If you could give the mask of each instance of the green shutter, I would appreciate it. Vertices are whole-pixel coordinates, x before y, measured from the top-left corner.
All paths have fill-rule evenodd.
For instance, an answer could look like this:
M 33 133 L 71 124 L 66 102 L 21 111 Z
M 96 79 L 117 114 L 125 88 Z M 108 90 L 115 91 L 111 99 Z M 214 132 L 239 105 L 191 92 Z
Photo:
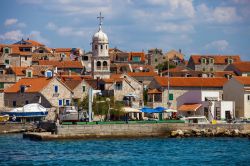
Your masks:
M 0 89 L 4 89 L 4 83 L 2 82 L 0 82 Z
M 169 100 L 173 100 L 173 94 L 171 92 L 169 95 Z

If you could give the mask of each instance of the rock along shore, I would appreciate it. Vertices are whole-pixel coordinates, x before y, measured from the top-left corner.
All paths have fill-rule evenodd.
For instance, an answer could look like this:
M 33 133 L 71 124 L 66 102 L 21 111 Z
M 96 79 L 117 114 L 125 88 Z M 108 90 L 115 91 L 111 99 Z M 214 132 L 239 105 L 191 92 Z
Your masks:
M 219 127 L 215 129 L 199 129 L 181 130 L 177 130 L 171 131 L 170 136 L 172 138 L 178 138 L 195 137 L 249 137 L 250 139 L 250 130 L 245 130 L 241 131 L 237 129 L 231 129 L 219 128 Z

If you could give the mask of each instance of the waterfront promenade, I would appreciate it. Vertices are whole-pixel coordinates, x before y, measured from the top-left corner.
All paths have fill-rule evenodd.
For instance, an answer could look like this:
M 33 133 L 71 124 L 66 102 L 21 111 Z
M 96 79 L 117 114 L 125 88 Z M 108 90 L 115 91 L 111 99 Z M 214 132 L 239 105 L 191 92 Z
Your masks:
M 50 132 L 44 133 L 29 132 L 24 134 L 24 138 L 27 138 L 39 140 L 46 140 L 69 139 L 92 139 L 115 138 L 134 138 L 155 137 L 171 137 L 171 134 L 175 131 L 183 131 L 183 133 L 189 131 L 194 131 L 196 132 L 201 131 L 205 132 L 211 130 L 211 133 L 215 133 L 208 136 L 248 136 L 250 129 L 250 124 L 198 124 L 176 123 L 145 123 L 143 124 L 136 123 L 132 124 L 103 124 L 87 125 L 89 124 L 81 125 L 57 125 L 55 132 L 51 133 Z M 224 135 L 229 133 L 235 133 L 235 135 Z M 176 137 L 181 136 L 177 133 Z

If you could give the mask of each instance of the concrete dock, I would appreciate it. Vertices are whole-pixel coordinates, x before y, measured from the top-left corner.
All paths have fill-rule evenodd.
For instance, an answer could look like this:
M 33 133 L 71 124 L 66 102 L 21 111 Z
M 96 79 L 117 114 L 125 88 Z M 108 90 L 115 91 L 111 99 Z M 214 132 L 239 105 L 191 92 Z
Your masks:
M 56 126 L 56 130 L 54 133 L 48 132 L 39 133 L 37 132 L 28 132 L 23 134 L 23 138 L 28 138 L 32 140 L 36 140 L 45 141 L 49 140 L 72 139 L 97 139 L 118 138 L 133 138 L 156 137 L 169 137 L 172 131 L 177 130 L 191 130 L 195 129 L 199 130 L 204 129 L 217 129 L 234 130 L 238 130 L 242 132 L 246 131 L 250 131 L 250 124 L 218 124 L 214 125 L 210 124 L 196 124 L 174 123 L 158 123 L 154 124 L 115 124 L 93 125 L 60 125 Z

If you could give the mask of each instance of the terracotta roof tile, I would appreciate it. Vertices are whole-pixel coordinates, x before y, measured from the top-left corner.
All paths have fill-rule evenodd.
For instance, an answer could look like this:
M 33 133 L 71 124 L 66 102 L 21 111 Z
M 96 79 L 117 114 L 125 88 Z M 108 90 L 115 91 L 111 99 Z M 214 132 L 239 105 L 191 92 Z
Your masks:
M 17 76 L 25 76 L 25 70 L 28 68 L 26 67 L 10 67 L 10 70 Z
M 60 61 L 44 60 L 40 60 L 38 61 L 39 65 L 52 65 L 53 67 L 64 68 L 79 68 L 79 69 L 83 68 L 83 66 L 81 62 L 79 61 Z
M 231 65 L 233 66 L 237 69 L 242 72 L 250 72 L 250 62 L 249 61 L 247 62 L 235 62 Z
M 216 78 L 211 78 L 193 77 L 170 77 L 170 86 L 175 87 L 223 87 L 223 86 L 228 80 L 225 78 L 220 77 Z M 169 86 L 168 85 L 168 77 L 164 77 L 156 76 L 154 78 L 159 85 L 165 87 Z
M 20 86 L 24 85 L 25 87 L 26 85 L 25 93 L 32 93 L 39 92 L 53 79 L 51 78 L 39 77 L 41 78 L 25 78 L 21 79 L 16 83 L 12 86 L 8 88 L 3 92 L 8 93 L 18 93 L 20 90 Z
M 67 86 L 72 90 L 73 90 L 83 81 L 81 80 L 67 80 L 62 82 Z
M 128 72 L 127 74 L 132 77 L 151 77 L 159 75 L 155 72 Z
M 186 103 L 184 104 L 179 107 L 178 106 L 178 111 L 195 111 L 202 106 L 200 105 L 202 104 L 194 103 Z
M 149 89 L 147 93 L 150 94 L 161 94 L 162 92 L 157 89 Z
M 190 59 L 193 59 L 194 64 L 201 64 L 201 58 L 213 58 L 214 60 L 214 64 L 227 64 L 226 60 L 229 58 L 232 58 L 234 62 L 240 62 L 241 60 L 239 55 L 192 55 L 191 54 Z
M 237 81 L 244 85 L 248 85 L 249 87 L 250 83 L 250 77 L 247 77 L 237 76 L 235 77 L 234 77 Z
M 129 55 L 129 61 L 132 61 L 132 57 L 141 57 L 141 62 L 145 62 L 146 56 L 145 58 L 145 53 L 143 52 L 130 52 Z

